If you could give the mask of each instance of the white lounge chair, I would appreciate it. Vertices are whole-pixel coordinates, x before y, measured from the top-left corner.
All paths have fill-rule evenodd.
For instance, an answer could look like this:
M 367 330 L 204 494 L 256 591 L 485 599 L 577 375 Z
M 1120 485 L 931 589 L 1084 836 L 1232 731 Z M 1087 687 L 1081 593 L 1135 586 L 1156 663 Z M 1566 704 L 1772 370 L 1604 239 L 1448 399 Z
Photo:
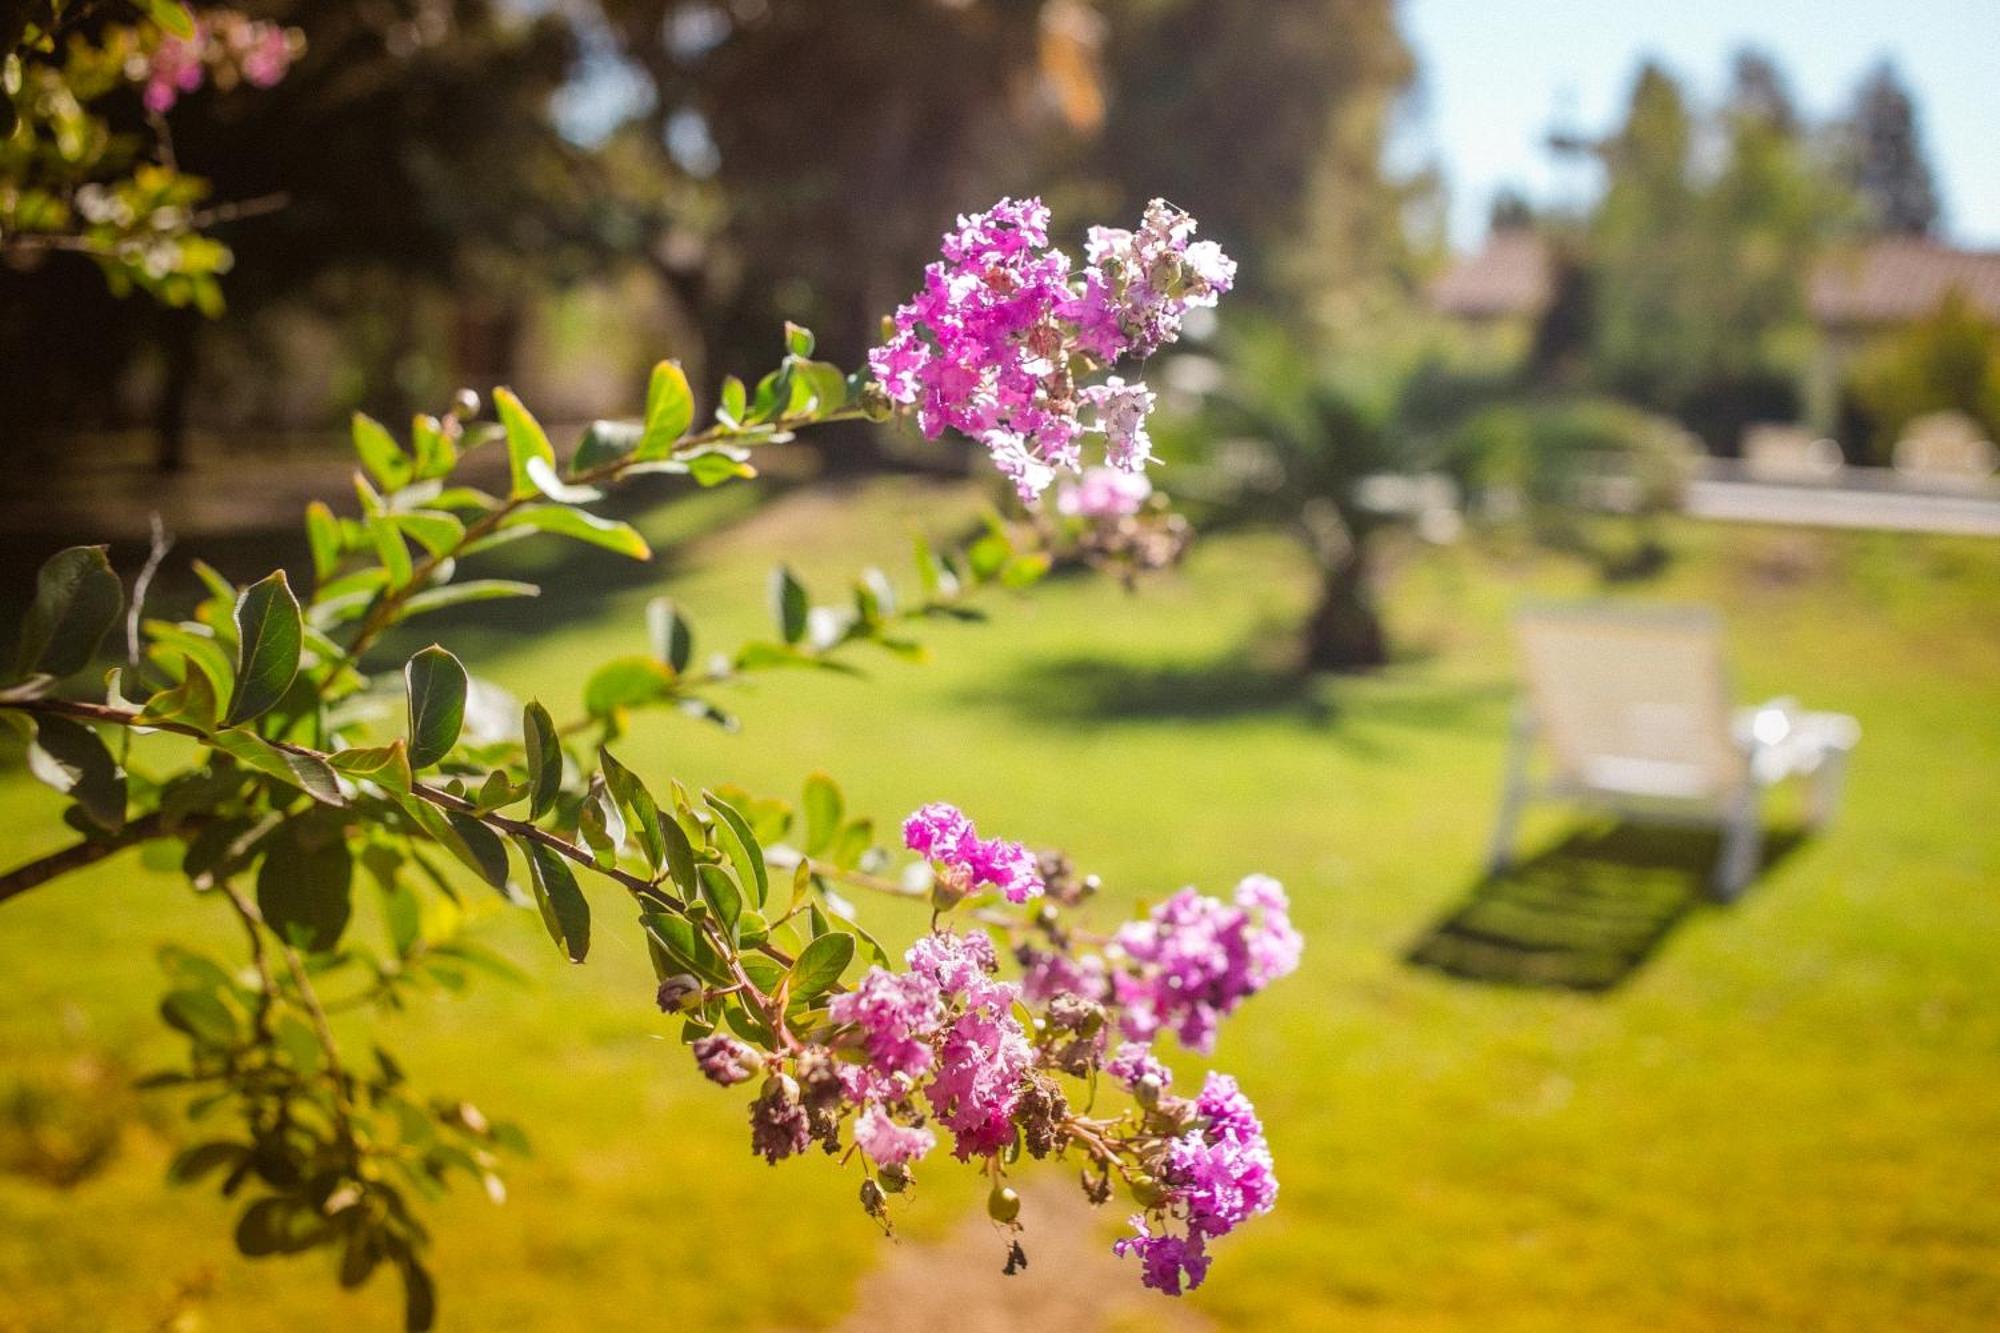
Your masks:
M 1799 711 L 1789 699 L 1749 708 L 1733 706 L 1724 667 L 1720 618 L 1705 609 L 1592 605 L 1532 609 L 1516 619 L 1527 687 L 1516 720 L 1490 867 L 1497 874 L 1511 863 L 1517 820 L 1529 801 L 1547 799 L 1592 805 L 1640 818 L 1677 819 L 1718 826 L 1724 834 L 1712 886 L 1719 897 L 1733 900 L 1756 874 L 1762 850 L 1761 795 L 1788 776 L 1812 778 L 1807 818 L 1815 826 L 1833 817 L 1848 755 L 1860 732 L 1851 716 Z

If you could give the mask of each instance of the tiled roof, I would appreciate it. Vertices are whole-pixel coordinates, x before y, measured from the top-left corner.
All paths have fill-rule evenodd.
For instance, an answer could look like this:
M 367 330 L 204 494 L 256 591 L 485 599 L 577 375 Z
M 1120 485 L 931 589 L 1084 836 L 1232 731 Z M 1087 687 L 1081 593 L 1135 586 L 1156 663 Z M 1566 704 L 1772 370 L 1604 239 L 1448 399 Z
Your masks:
M 1442 312 L 1468 319 L 1537 315 L 1546 305 L 1551 295 L 1551 262 L 1543 238 L 1526 228 L 1497 231 L 1489 235 L 1481 252 L 1462 257 L 1433 283 L 1430 294 L 1433 305 Z
M 1819 260 L 1808 286 L 1808 306 L 1816 322 L 1834 327 L 1909 322 L 1932 312 L 1950 291 L 1957 290 L 1988 318 L 2000 321 L 2000 251 L 1961 250 L 1917 238 L 1885 238 L 1851 249 L 1830 253 Z M 1529 230 L 1510 230 L 1492 234 L 1479 252 L 1461 258 L 1432 284 L 1430 298 L 1436 310 L 1463 318 L 1531 317 L 1540 313 L 1551 296 L 1551 266 L 1546 242 Z
M 1962 251 L 1920 239 L 1882 239 L 1851 251 L 1827 255 L 1817 266 L 1808 289 L 1808 305 L 1816 321 L 1830 325 L 1860 325 L 1906 322 L 1930 313 L 1955 289 L 1989 319 L 2000 320 L 2000 251 Z

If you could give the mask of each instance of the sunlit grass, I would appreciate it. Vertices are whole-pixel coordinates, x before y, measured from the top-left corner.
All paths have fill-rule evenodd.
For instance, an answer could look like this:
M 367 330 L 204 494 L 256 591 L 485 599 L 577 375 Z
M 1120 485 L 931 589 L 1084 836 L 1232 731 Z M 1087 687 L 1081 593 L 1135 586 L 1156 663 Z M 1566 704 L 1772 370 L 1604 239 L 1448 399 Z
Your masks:
M 2000 549 L 1979 543 L 1680 526 L 1665 578 L 1619 594 L 1717 602 L 1726 613 L 1742 698 L 1785 692 L 1858 715 L 1865 730 L 1842 820 L 1786 857 L 1732 909 L 1693 904 L 1619 986 L 1593 995 L 1455 981 L 1402 960 L 1429 927 L 1470 898 L 1493 807 L 1512 679 L 1505 615 L 1519 598 L 1594 591 L 1582 565 L 1510 547 L 1407 554 L 1395 576 L 1394 623 L 1407 660 L 1372 679 L 1299 683 L 1284 674 L 1285 630 L 1305 605 L 1305 571 L 1280 540 L 1246 536 L 1200 544 L 1185 571 L 1128 596 L 1104 581 L 1060 579 L 978 627 L 936 626 L 932 665 L 882 661 L 875 682 L 782 673 L 735 701 L 747 727 L 734 737 L 668 717 L 646 719 L 622 749 L 641 770 L 786 794 L 815 767 L 840 776 L 854 805 L 890 820 L 926 798 L 955 799 L 992 829 L 1064 846 L 1108 882 L 1106 913 L 1190 881 L 1219 891 L 1253 868 L 1285 879 L 1310 942 L 1305 970 L 1234 1019 L 1217 1053 L 1267 1113 L 1284 1187 L 1278 1212 L 1223 1244 L 1198 1308 L 1243 1328 L 1960 1329 L 2000 1303 L 2000 996 L 2000 827 Z M 743 1098 L 701 1086 L 650 1004 L 647 961 L 608 891 L 590 965 L 563 966 L 529 915 L 495 915 L 485 933 L 534 975 L 523 990 L 485 983 L 383 1027 L 417 1079 L 529 1126 L 538 1154 L 513 1170 L 507 1207 L 465 1194 L 436 1215 L 447 1328 L 805 1325 L 838 1315 L 855 1271 L 883 1252 L 847 1177 L 817 1158 L 769 1169 L 746 1153 Z M 161 1185 L 162 1165 L 188 1131 L 170 1105 L 118 1090 L 174 1047 L 154 1018 L 156 944 L 188 936 L 235 948 L 228 919 L 129 856 L 0 908 L 0 1146 L 18 1142 L 22 1088 L 72 1128 L 90 1107 L 117 1129 L 109 1161 L 70 1188 L 0 1172 L 0 1329 L 146 1328 L 187 1309 L 216 1329 L 390 1327 L 394 1293 L 339 1294 L 319 1260 L 250 1264 L 232 1255 L 225 1204 Z M 478 635 L 474 669 L 567 714 L 591 663 L 644 646 L 643 601 L 664 587 L 690 607 L 703 652 L 760 630 L 765 565 L 780 552 L 824 596 L 872 560 L 900 573 L 912 524 L 945 534 L 969 509 L 963 494 L 892 483 L 849 497 L 795 498 L 677 553 L 663 585 L 592 558 L 544 602 L 557 631 Z M 61 843 L 57 801 L 15 772 L 0 778 L 0 865 Z M 910 1216 L 920 1232 L 947 1227 L 971 1196 L 939 1165 Z M 654 520 L 663 540 L 700 527 L 687 510 Z M 1542 817 L 1529 844 L 1561 837 L 1560 818 Z

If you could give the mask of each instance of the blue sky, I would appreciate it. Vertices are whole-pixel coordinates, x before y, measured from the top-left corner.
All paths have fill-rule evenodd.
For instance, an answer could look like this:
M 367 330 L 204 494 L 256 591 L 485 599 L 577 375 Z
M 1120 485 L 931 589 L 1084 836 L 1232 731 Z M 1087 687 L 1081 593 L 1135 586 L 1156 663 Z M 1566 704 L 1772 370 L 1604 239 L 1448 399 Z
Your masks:
M 1731 52 L 1748 43 L 1771 53 L 1788 76 L 1795 99 L 1815 119 L 1843 108 L 1865 72 L 1884 55 L 1891 57 L 1918 98 L 1921 131 L 1942 191 L 1947 234 L 1960 242 L 2000 247 L 2000 0 L 1666 0 L 1643 4 L 1606 0 L 1404 0 L 1403 22 L 1421 62 L 1421 98 L 1405 149 L 1436 158 L 1449 177 L 1453 239 L 1462 246 L 1478 242 L 1494 188 L 1513 182 L 1538 199 L 1589 194 L 1593 179 L 1575 167 L 1566 172 L 1539 147 L 1542 136 L 1559 117 L 1592 132 L 1616 125 L 1640 57 L 1656 55 L 1704 97 L 1724 87 Z

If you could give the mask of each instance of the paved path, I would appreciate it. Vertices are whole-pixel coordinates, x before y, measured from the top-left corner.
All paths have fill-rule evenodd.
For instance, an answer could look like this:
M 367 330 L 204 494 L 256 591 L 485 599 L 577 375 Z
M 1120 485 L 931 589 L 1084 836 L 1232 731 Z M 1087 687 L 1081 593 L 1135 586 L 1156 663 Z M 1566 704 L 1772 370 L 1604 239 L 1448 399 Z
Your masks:
M 1716 520 L 1847 528 L 1858 528 L 2000 537 L 2000 495 L 1951 493 L 1702 479 L 1688 484 L 1684 509 L 1692 516 Z

